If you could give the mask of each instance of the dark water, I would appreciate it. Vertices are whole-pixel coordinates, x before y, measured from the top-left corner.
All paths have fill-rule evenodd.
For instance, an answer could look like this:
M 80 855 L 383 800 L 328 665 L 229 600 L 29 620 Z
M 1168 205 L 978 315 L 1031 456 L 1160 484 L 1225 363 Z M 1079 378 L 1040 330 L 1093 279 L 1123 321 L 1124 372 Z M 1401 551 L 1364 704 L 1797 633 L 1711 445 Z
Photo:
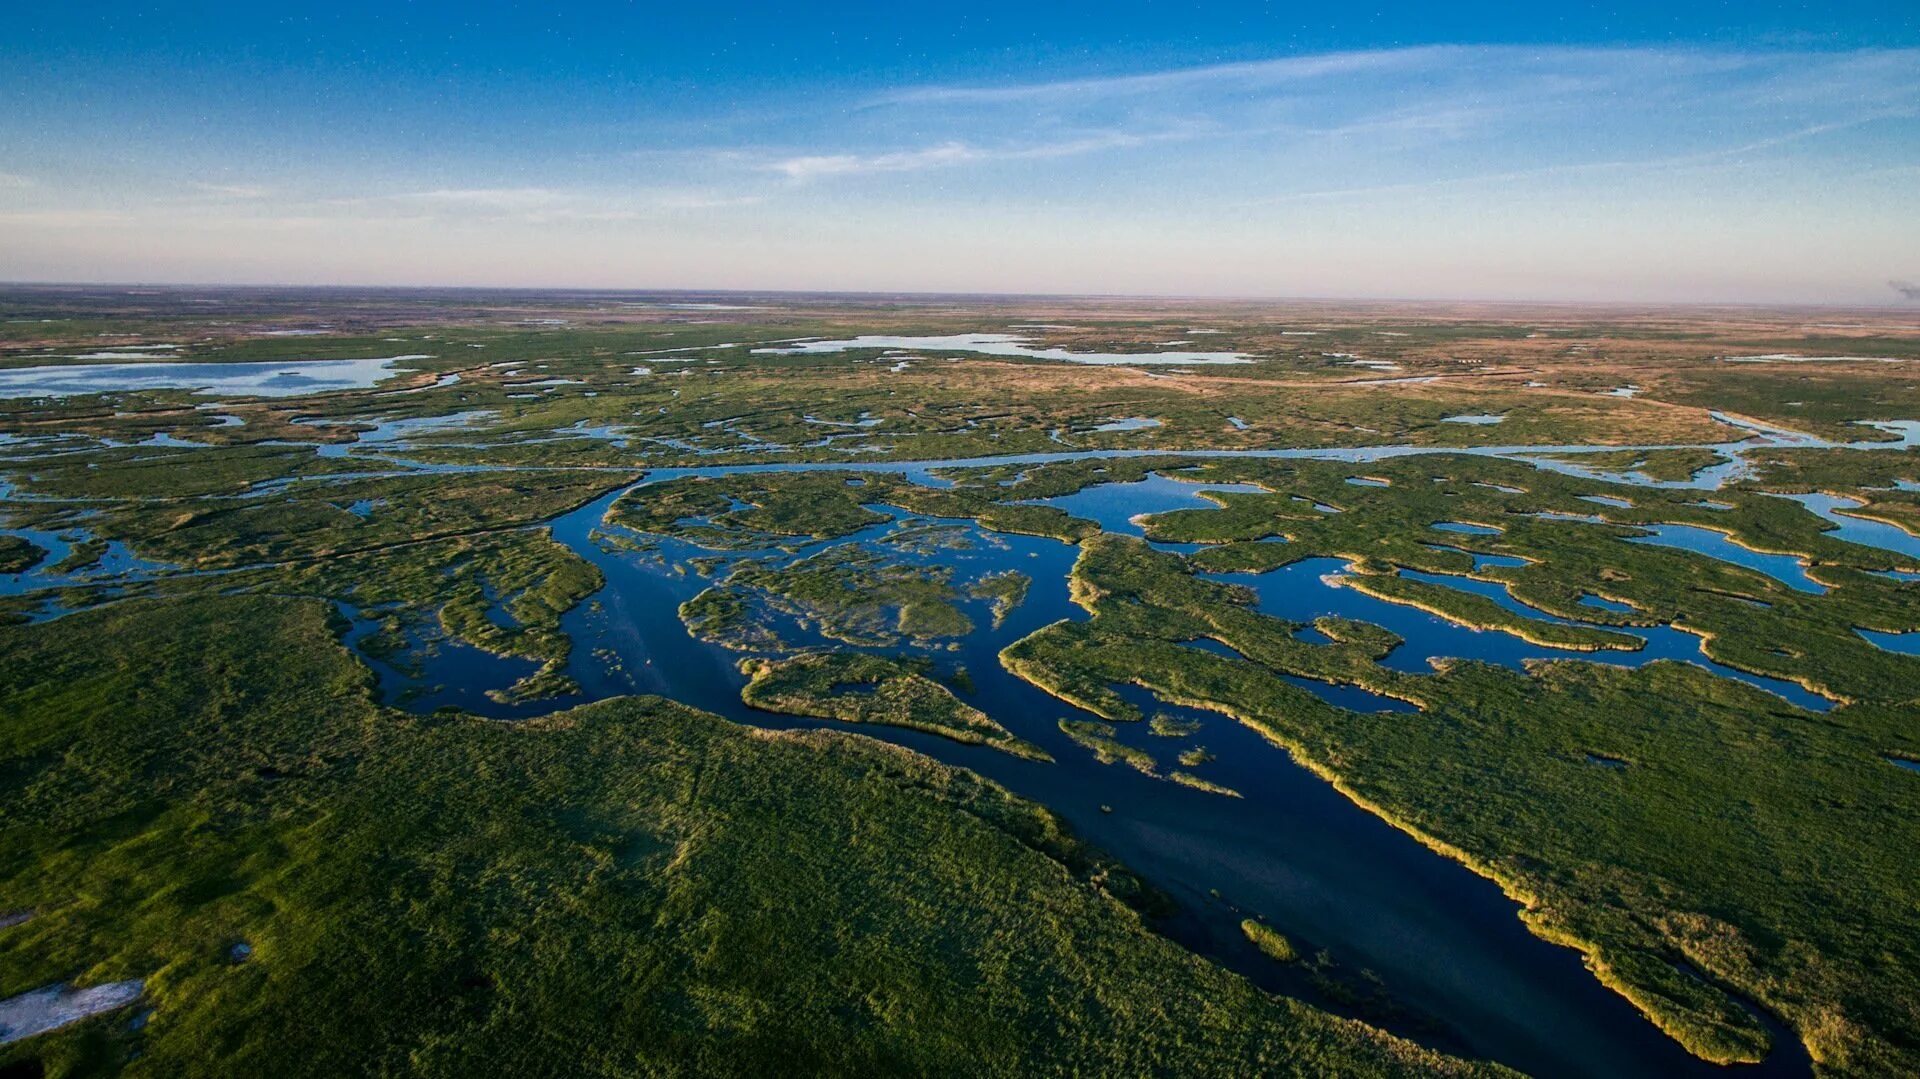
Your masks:
M 1260 612 L 1301 623 L 1329 613 L 1378 625 L 1397 633 L 1406 641 L 1381 661 L 1382 666 L 1414 674 L 1431 673 L 1433 658 L 1446 657 L 1477 660 L 1521 670 L 1529 659 L 1574 659 L 1616 666 L 1638 667 L 1660 658 L 1689 662 L 1771 692 L 1810 710 L 1827 711 L 1833 703 L 1793 682 L 1743 672 L 1717 663 L 1704 655 L 1703 639 L 1668 626 L 1630 627 L 1595 626 L 1642 638 L 1646 646 L 1636 651 L 1581 651 L 1534 644 L 1502 631 L 1468 628 L 1425 611 L 1373 597 L 1350 588 L 1330 586 L 1324 579 L 1343 575 L 1348 565 L 1338 558 L 1308 558 L 1265 573 L 1203 574 L 1209 579 L 1244 585 L 1256 592 Z M 1531 618 L 1564 625 L 1579 625 L 1519 602 L 1502 585 L 1464 577 L 1403 571 L 1408 577 L 1484 595 L 1505 608 Z
M 1200 724 L 1189 739 L 1156 738 L 1145 723 L 1117 725 L 1117 739 L 1154 755 L 1164 774 L 1182 749 L 1203 744 L 1216 758 L 1191 770 L 1244 796 L 1233 798 L 1183 787 L 1118 764 L 1102 765 L 1058 730 L 1060 718 L 1094 718 L 1005 673 L 996 659 L 1000 648 L 1056 620 L 1087 616 L 1068 601 L 1066 581 L 1077 548 L 1050 540 L 985 533 L 970 523 L 948 522 L 961 542 L 906 548 L 885 541 L 930 522 L 889 507 L 887 520 L 855 536 L 784 551 L 735 552 L 727 556 L 795 560 L 844 541 L 863 543 L 903 561 L 952 566 L 959 586 L 989 573 L 1017 568 L 1034 581 L 1027 599 L 997 628 L 984 600 L 961 604 L 977 626 L 951 649 L 915 650 L 947 677 L 964 666 L 975 688 L 963 698 L 1057 759 L 1038 763 L 916 732 L 874 727 L 863 732 L 978 771 L 1057 811 L 1080 835 L 1111 852 L 1181 903 L 1165 930 L 1176 938 L 1272 988 L 1316 998 L 1295 968 L 1281 968 L 1253 952 L 1238 930 L 1240 918 L 1257 913 L 1295 939 L 1305 953 L 1326 949 L 1344 970 L 1373 972 L 1406 1014 L 1382 1024 L 1438 1046 L 1549 1075 L 1806 1074 L 1811 1068 L 1798 1041 L 1776 1029 L 1776 1051 L 1764 1065 L 1722 1069 L 1695 1060 L 1585 971 L 1578 954 L 1528 934 L 1499 888 L 1358 808 L 1249 728 L 1212 713 L 1162 706 L 1126 689 L 1148 712 L 1168 712 Z M 502 719 L 535 715 L 571 704 L 637 692 L 661 694 L 742 722 L 779 728 L 831 725 L 749 710 L 740 701 L 739 653 L 696 640 L 681 622 L 677 607 L 712 583 L 689 568 L 689 559 L 716 554 L 659 537 L 625 536 L 651 548 L 634 552 L 603 541 L 601 520 L 615 493 L 551 522 L 553 536 L 600 568 L 606 587 L 562 618 L 574 647 L 567 669 L 581 689 L 567 698 L 507 704 L 490 695 L 532 672 L 534 664 L 417 633 L 403 655 L 369 660 L 389 701 L 420 711 L 451 705 Z M 1322 580 L 1346 569 L 1337 559 L 1308 559 L 1265 574 L 1216 575 L 1254 588 L 1261 611 L 1301 623 L 1331 613 L 1383 625 L 1406 639 L 1384 665 L 1422 675 L 1443 655 L 1517 667 L 1529 658 L 1565 658 L 1633 666 L 1663 657 L 1693 662 L 1816 709 L 1827 703 L 1800 687 L 1723 668 L 1701 655 L 1699 639 L 1668 627 L 1630 629 L 1648 643 L 1637 652 L 1570 652 L 1529 644 L 1506 633 L 1471 629 Z M 1158 478 L 1092 488 L 1051 502 L 1122 534 L 1140 535 L 1135 515 L 1211 505 L 1200 491 L 1253 489 Z M 982 461 L 768 465 L 656 470 L 650 478 L 774 471 L 875 470 L 945 487 L 935 468 L 1139 455 L 1111 451 L 1030 455 Z M 1301 680 L 1295 683 L 1340 706 L 1372 712 L 1410 707 L 1364 690 Z M 1529 617 L 1563 621 L 1520 603 L 1498 584 L 1436 575 L 1433 582 L 1477 592 Z M 1361 461 L 1419 451 L 1392 448 L 1348 451 L 1276 451 L 1243 456 L 1322 457 Z M 358 646 L 376 627 L 376 616 L 349 610 L 348 644 Z M 781 635 L 795 647 L 833 645 L 802 625 L 780 625 Z M 1489 528 L 1441 525 L 1436 532 L 1489 533 Z
M 1727 1071 L 1697 1062 L 1584 970 L 1579 954 L 1531 936 L 1498 888 L 1360 809 L 1250 729 L 1215 713 L 1165 706 L 1132 686 L 1122 689 L 1148 713 L 1165 712 L 1198 722 L 1199 732 L 1182 739 L 1156 737 L 1145 723 L 1115 725 L 1117 739 L 1154 755 L 1164 775 L 1182 749 L 1201 744 L 1216 758 L 1190 771 L 1244 795 L 1236 799 L 1187 788 L 1118 764 L 1102 765 L 1058 729 L 1060 718 L 1097 719 L 1007 674 L 996 660 L 1000 648 L 1056 620 L 1087 616 L 1068 601 L 1066 579 L 1078 549 L 1052 540 L 985 533 L 970 523 L 945 522 L 963 545 L 905 549 L 885 541 L 934 522 L 885 506 L 889 519 L 853 537 L 780 550 L 724 554 L 790 562 L 843 542 L 859 542 L 904 561 L 953 566 L 957 586 L 998 570 L 1017 569 L 1033 578 L 1029 596 L 997 629 L 983 600 L 961 604 L 977 626 L 951 650 L 898 648 L 931 659 L 941 676 L 964 667 L 975 687 L 962 698 L 1054 756 L 1056 763 L 1037 763 L 915 732 L 873 727 L 861 731 L 973 769 L 1058 812 L 1081 836 L 1109 851 L 1178 901 L 1181 912 L 1163 928 L 1176 938 L 1274 989 L 1314 999 L 1319 995 L 1298 968 L 1279 967 L 1252 950 L 1238 931 L 1239 919 L 1255 913 L 1285 931 L 1307 954 L 1324 948 L 1347 973 L 1372 972 L 1404 1012 L 1374 1020 L 1432 1045 L 1551 1075 L 1703 1074 Z M 634 692 L 657 693 L 750 724 L 780 727 L 832 726 L 748 709 L 740 701 L 742 655 L 692 638 L 677 608 L 713 582 L 686 568 L 690 558 L 717 554 L 668 539 L 631 536 L 653 545 L 643 552 L 619 551 L 595 537 L 614 494 L 552 522 L 553 536 L 600 567 L 607 585 L 562 620 L 576 648 L 568 668 L 582 692 L 564 699 L 503 705 L 485 695 L 530 672 L 531 665 L 443 642 L 417 661 L 421 676 L 411 680 L 390 664 L 376 664 L 385 690 L 419 711 L 452 703 L 492 717 L 529 716 L 572 703 Z M 1562 656 L 1635 664 L 1682 649 L 1698 663 L 1698 640 L 1674 630 L 1671 648 L 1614 654 L 1566 653 L 1527 644 L 1504 633 L 1482 633 L 1319 581 L 1340 563 L 1316 558 L 1266 574 L 1224 576 L 1257 589 L 1263 611 L 1300 621 L 1331 612 L 1386 625 L 1408 639 L 1386 662 L 1405 671 L 1425 671 L 1432 656 L 1461 656 L 1514 666 L 1527 657 Z M 1208 505 L 1198 485 L 1163 479 L 1101 487 L 1072 497 L 1072 510 L 1135 534 L 1134 514 Z M 1301 680 L 1297 683 L 1346 708 L 1407 710 L 1409 705 L 1359 689 Z M 1802 1074 L 1808 1069 L 1796 1041 L 1784 1037 L 1772 1060 L 1743 1074 Z M 794 624 L 777 628 L 790 645 L 845 647 Z

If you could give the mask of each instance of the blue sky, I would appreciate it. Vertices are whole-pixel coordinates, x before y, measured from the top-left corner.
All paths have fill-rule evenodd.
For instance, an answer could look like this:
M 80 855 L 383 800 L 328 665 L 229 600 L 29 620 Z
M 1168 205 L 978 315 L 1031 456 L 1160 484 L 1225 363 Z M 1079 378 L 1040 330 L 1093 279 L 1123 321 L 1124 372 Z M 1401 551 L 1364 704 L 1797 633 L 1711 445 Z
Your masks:
M 1276 296 L 1891 302 L 1890 278 L 1920 278 L 1920 5 L 1882 4 L 1376 5 L 1364 8 L 1218 4 L 926 5 L 611 5 L 560 12 L 481 5 L 38 5 L 12 14 L 0 48 L 0 279 L 1086 292 Z

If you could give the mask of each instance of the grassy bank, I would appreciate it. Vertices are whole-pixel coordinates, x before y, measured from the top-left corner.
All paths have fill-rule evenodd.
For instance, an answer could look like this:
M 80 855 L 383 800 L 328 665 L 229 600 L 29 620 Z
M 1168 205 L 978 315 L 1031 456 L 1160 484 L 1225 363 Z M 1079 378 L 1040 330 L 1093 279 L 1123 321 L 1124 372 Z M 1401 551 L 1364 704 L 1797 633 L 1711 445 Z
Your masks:
M 1049 813 L 965 772 L 857 736 L 759 733 L 656 699 L 621 699 L 520 724 L 403 716 L 369 703 L 366 672 L 335 644 L 322 603 L 227 596 L 172 603 L 134 602 L 37 626 L 0 629 L 1 896 L 33 918 L 0 932 L 0 994 L 62 980 L 145 979 L 149 1018 L 136 1031 L 124 1011 L 1 1049 L 0 1064 L 59 1075 L 732 1074 L 744 1072 L 1458 1074 L 1475 1069 L 1261 991 L 1150 933 L 1126 900 L 1139 892 L 1126 873 L 1067 836 Z

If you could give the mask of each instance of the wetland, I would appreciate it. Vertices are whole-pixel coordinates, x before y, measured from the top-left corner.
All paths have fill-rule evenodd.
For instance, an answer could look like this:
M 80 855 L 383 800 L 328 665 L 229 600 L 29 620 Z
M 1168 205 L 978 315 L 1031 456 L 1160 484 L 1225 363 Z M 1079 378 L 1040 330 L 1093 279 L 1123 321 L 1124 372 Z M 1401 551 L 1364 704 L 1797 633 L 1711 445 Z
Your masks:
M 197 1039 L 225 1037 L 260 1054 L 259 1024 L 324 1006 L 366 962 L 325 943 L 320 926 L 371 917 L 418 972 L 379 962 L 368 1000 L 430 1000 L 391 1009 L 393 1038 L 452 1037 L 437 1068 L 512 1046 L 515 1000 L 543 1015 L 570 989 L 662 1011 L 633 1029 L 682 1049 L 739 1022 L 738 1066 L 788 1053 L 839 1066 L 902 1066 L 947 1038 L 988 1071 L 1020 1058 L 1088 1068 L 1227 1070 L 1262 1037 L 1287 1047 L 1275 1070 L 1444 1071 L 1502 1066 L 1536 1074 L 1879 1074 L 1920 1061 L 1914 879 L 1920 608 L 1915 390 L 1903 364 L 1793 366 L 1792 409 L 1751 385 L 1769 367 L 1713 361 L 1716 339 L 1801 348 L 1793 320 L 1673 324 L 1666 315 L 1599 326 L 1559 313 L 1554 337 L 1528 337 L 1483 312 L 1400 309 L 1317 312 L 1313 335 L 1253 306 L 897 309 L 759 297 L 733 311 L 525 296 L 480 320 L 367 298 L 306 298 L 335 330 L 296 337 L 193 325 L 186 316 L 24 291 L 5 303 L 38 319 L 0 362 L 40 396 L 0 401 L 0 599 L 12 873 L 0 906 L 36 914 L 0 932 L 0 995 L 139 980 L 154 1023 L 103 1016 L 15 1043 L 6 1058 L 86 1074 L 190 1057 Z M 1034 1031 L 1059 1021 L 1042 988 L 1135 995 L 1052 1047 L 987 1047 L 959 1002 L 980 990 Z M 885 1015 L 817 1011 L 751 1023 L 669 1003 L 690 992 L 792 1007 L 775 974 L 828 995 L 892 1001 Z M 174 341 L 168 356 L 34 383 L 46 348 L 81 357 L 102 332 Z M 555 915 L 517 944 L 488 938 L 544 889 L 612 903 L 605 916 Z M 407 361 L 363 383 L 294 385 L 282 372 L 388 353 Z M 1231 1017 L 1201 1046 L 1146 1000 L 1209 1003 Z M 662 981 L 578 987 L 619 961 L 667 963 Z M 913 910 L 971 911 L 930 942 L 907 928 Z M 768 849 L 807 859 L 811 892 L 759 865 Z M 1361 379 L 1341 349 L 1430 381 Z M 1879 355 L 1920 347 L 1891 323 L 1872 343 Z M 346 850 L 373 857 L 367 880 L 345 889 Z M 1127 973 L 1069 972 L 1093 948 Z M 194 367 L 171 383 L 106 369 Z M 1199 329 L 1222 353 L 1167 352 Z M 459 837 L 460 821 L 503 838 L 486 851 Z M 780 816 L 744 825 L 707 799 Z M 147 888 L 167 896 L 164 912 L 119 902 Z M 855 932 L 869 948 L 853 963 L 828 958 Z M 351 1011 L 296 1033 L 320 1046 Z M 606 934 L 647 921 L 659 928 L 610 947 Z M 196 854 L 180 843 L 199 826 L 221 838 Z M 1019 951 L 1018 972 L 975 980 Z

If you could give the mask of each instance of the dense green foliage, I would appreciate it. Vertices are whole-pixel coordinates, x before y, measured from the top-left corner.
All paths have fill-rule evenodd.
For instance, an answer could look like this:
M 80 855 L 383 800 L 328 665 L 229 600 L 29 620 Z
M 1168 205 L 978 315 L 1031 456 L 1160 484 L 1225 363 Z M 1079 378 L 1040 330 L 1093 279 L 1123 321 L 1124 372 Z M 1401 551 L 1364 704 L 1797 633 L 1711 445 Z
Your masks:
M 1246 919 L 1241 922 L 1242 933 L 1264 954 L 1278 962 L 1293 962 L 1300 957 L 1291 942 L 1286 936 L 1265 923 L 1252 919 Z
M 134 1030 L 123 1012 L 4 1048 L 0 1062 L 45 1066 L 49 1074 L 501 1075 L 801 1072 L 1323 1074 L 1459 1073 L 1470 1067 L 1263 992 L 1147 931 L 1126 900 L 1141 893 L 1129 876 L 1066 836 L 1049 813 L 967 773 L 862 738 L 754 732 L 656 699 L 616 700 L 512 726 L 461 718 L 417 719 L 371 706 L 364 672 L 333 641 L 322 604 L 259 597 L 131 604 L 0 633 L 0 765 L 9 780 L 0 794 L 0 889 L 34 917 L 0 933 L 0 993 L 60 980 L 145 979 L 150 1019 Z
M 21 537 L 0 534 L 0 573 L 11 574 L 24 572 L 38 564 L 46 557 L 46 552 L 37 545 Z
M 923 645 L 963 636 L 973 628 L 972 620 L 956 605 L 963 595 L 951 582 L 951 568 L 928 568 L 896 561 L 856 545 L 840 545 L 786 566 L 771 566 L 749 561 L 735 568 L 726 578 L 683 605 L 682 616 L 697 636 L 727 647 L 745 650 L 783 648 L 780 623 L 789 619 L 834 640 L 856 645 L 881 646 L 910 641 Z
M 986 714 L 960 701 L 943 685 L 900 662 L 862 652 L 806 653 L 782 660 L 747 659 L 740 664 L 751 679 L 741 692 L 745 703 L 764 710 L 865 724 L 881 724 L 935 733 L 962 742 L 988 745 L 1034 760 L 1052 760 L 1042 749 L 1016 737 Z
M 1768 1042 L 1764 1029 L 1724 990 L 1750 997 L 1788 1019 L 1825 1068 L 1862 1073 L 1906 1071 L 1920 1058 L 1914 1007 L 1920 999 L 1920 891 L 1908 855 L 1920 838 L 1920 784 L 1885 758 L 1920 753 L 1920 701 L 1857 704 L 1816 717 L 1750 687 L 1669 662 L 1626 671 L 1575 662 L 1541 664 L 1528 675 L 1475 662 L 1453 663 L 1431 675 L 1404 675 L 1372 665 L 1368 643 L 1301 643 L 1289 623 L 1252 613 L 1243 591 L 1192 577 L 1181 559 L 1118 536 L 1089 542 L 1075 570 L 1076 595 L 1095 612 L 1091 622 L 1057 624 L 1008 648 L 1007 667 L 1056 694 L 1118 720 L 1139 715 L 1108 686 L 1136 683 L 1171 701 L 1228 712 L 1257 729 L 1377 813 L 1502 883 L 1525 907 L 1535 931 L 1585 949 L 1596 971 L 1697 1052 L 1714 1059 L 1757 1059 Z M 1357 682 L 1422 702 L 1421 714 L 1360 714 L 1337 709 L 1276 676 L 1283 673 Z M 1247 659 L 1214 655 L 1179 644 L 1198 637 L 1218 638 Z
M 88 574 L 0 606 L 0 637 L 0 914 L 34 912 L 0 934 L 0 991 L 143 976 L 156 1015 L 138 1032 L 117 1015 L 3 1051 L 60 1073 L 1043 1072 L 1374 1072 L 1458 1066 L 1254 990 L 1142 929 L 1144 888 L 1061 833 L 1051 815 L 967 774 L 848 735 L 752 733 L 656 700 L 618 700 L 514 726 L 380 709 L 339 637 L 398 670 L 454 642 L 529 662 L 496 701 L 530 701 L 574 690 L 562 617 L 603 583 L 546 525 L 660 467 L 824 461 L 839 471 L 651 477 L 615 502 L 601 541 L 659 559 L 679 540 L 716 553 L 672 566 L 708 585 L 681 612 L 701 640 L 752 653 L 747 703 L 835 722 L 896 725 L 1039 755 L 935 679 L 936 663 L 817 648 L 830 644 L 937 652 L 1019 608 L 1033 582 L 1011 569 L 969 578 L 942 561 L 982 529 L 1084 545 L 1071 585 L 1092 621 L 1053 625 L 1005 650 L 1007 669 L 1112 721 L 1064 720 L 1060 729 L 1097 758 L 1215 793 L 1200 745 L 1122 743 L 1113 724 L 1149 716 L 1117 683 L 1238 716 L 1370 810 L 1505 885 L 1539 934 L 1583 948 L 1598 974 L 1704 1057 L 1753 1060 L 1769 1039 L 1738 997 L 1784 1018 L 1830 1073 L 1920 1071 L 1920 900 L 1911 862 L 1920 777 L 1890 762 L 1920 760 L 1920 659 L 1871 644 L 1858 631 L 1920 631 L 1916 558 L 1845 542 L 1781 492 L 1848 495 L 1854 515 L 1920 532 L 1920 452 L 1751 449 L 1751 471 L 1716 493 L 1620 486 L 1487 456 L 1426 454 L 1365 463 L 1180 457 L 1184 451 L 1383 445 L 1657 447 L 1552 455 L 1554 464 L 1678 482 L 1724 460 L 1710 445 L 1747 436 L 1708 408 L 1845 440 L 1893 437 L 1863 422 L 1920 416 L 1920 363 L 1791 363 L 1768 354 L 1920 357 L 1911 321 L 1869 315 L 1841 334 L 1787 314 L 1185 304 L 777 301 L 727 316 L 510 296 L 240 294 L 205 312 L 159 295 L 1 297 L 0 368 L 59 362 L 110 335 L 173 343 L 195 362 L 423 355 L 374 390 L 229 400 L 181 390 L 0 400 L 0 526 L 56 531 L 71 548 L 55 566 L 32 540 L 0 531 L 0 573 Z M 1690 665 L 1539 664 L 1528 674 L 1447 659 L 1430 675 L 1381 665 L 1402 640 L 1379 625 L 1322 615 L 1307 629 L 1264 616 L 1221 573 L 1255 573 L 1328 558 L 1340 586 L 1496 634 L 1623 658 L 1650 626 L 1690 631 L 1719 664 L 1797 684 L 1840 705 L 1819 716 Z M 1131 354 L 1195 333 L 1259 362 L 1212 368 L 1091 367 L 934 351 L 783 355 L 753 351 L 801 337 L 972 332 L 1045 318 L 1046 345 Z M 1147 538 L 1194 554 L 1163 554 L 1036 501 L 1155 474 L 1264 487 L 1145 520 Z M 1668 523 L 1705 529 L 1804 566 L 1803 588 L 1697 553 L 1637 543 Z M 939 468 L 933 484 L 854 464 L 1090 450 L 1144 450 L 1154 457 Z M 1421 707 L 1417 714 L 1348 713 L 1282 676 L 1358 687 Z M 1252 920 L 1242 930 L 1269 955 L 1290 942 Z M 1151 732 L 1181 739 L 1194 723 L 1160 712 Z M 1104 422 L 1137 415 L 1158 427 L 1101 432 Z

